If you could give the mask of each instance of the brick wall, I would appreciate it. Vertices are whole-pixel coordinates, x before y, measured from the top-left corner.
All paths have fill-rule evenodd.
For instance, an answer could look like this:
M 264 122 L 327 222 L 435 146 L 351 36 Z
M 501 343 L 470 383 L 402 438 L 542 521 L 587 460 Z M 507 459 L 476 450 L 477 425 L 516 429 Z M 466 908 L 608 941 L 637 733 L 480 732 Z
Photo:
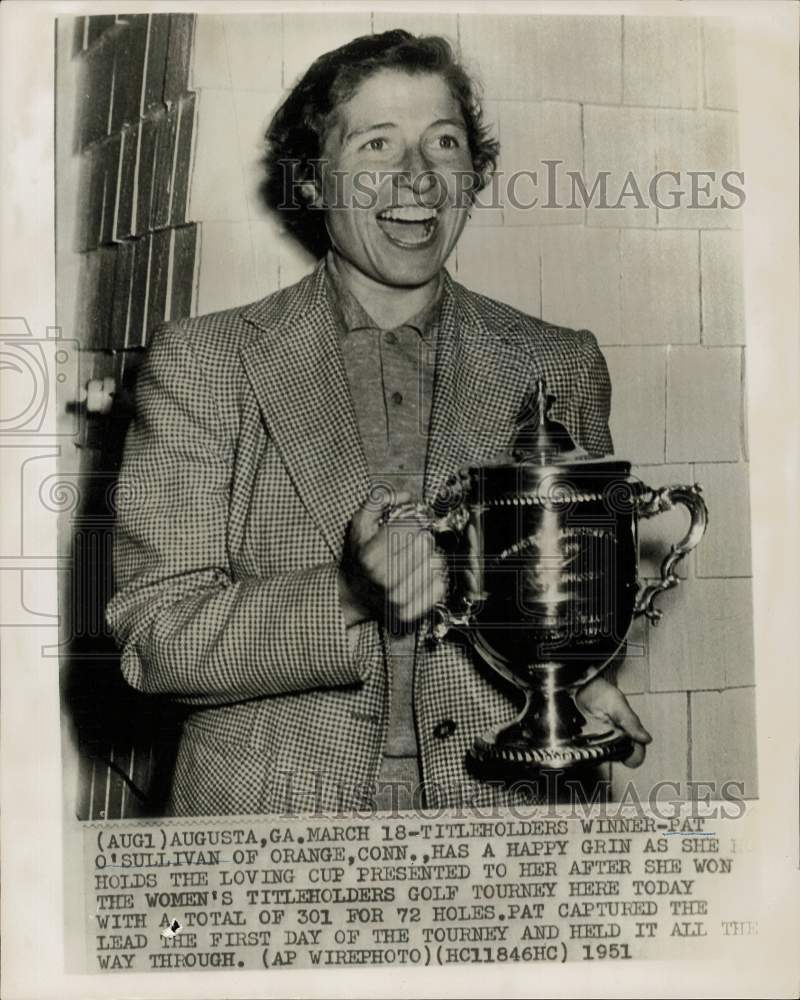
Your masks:
M 155 289 L 157 305 L 111 328 L 115 346 L 143 343 L 150 320 L 161 314 L 166 279 L 166 316 L 189 285 L 190 252 L 176 271 L 176 243 L 185 223 L 198 228 L 193 314 L 257 299 L 300 278 L 313 264 L 267 214 L 258 200 L 262 132 L 286 90 L 315 56 L 359 34 L 396 27 L 448 35 L 483 81 L 487 114 L 500 135 L 502 171 L 545 169 L 543 160 L 563 160 L 558 201 L 570 205 L 567 169 L 648 179 L 659 170 L 738 170 L 733 28 L 714 18 L 398 15 L 364 12 L 326 17 L 296 14 L 202 16 L 195 18 L 190 60 L 185 59 L 188 22 L 170 18 L 165 58 L 176 52 L 173 104 L 158 103 L 127 121 L 114 111 L 92 109 L 85 119 L 85 159 L 93 177 L 109 177 L 135 141 L 139 150 L 185 140 L 184 126 L 194 109 L 194 160 L 186 197 L 173 195 L 171 210 L 154 194 L 149 223 L 109 219 L 109 198 L 91 200 L 85 258 L 96 280 L 98 309 L 123 310 L 109 272 L 133 274 L 131 304 L 142 311 L 139 247 L 148 245 L 148 288 Z M 643 795 L 656 780 L 744 780 L 748 796 L 756 794 L 746 423 L 744 409 L 745 348 L 741 283 L 741 212 L 714 209 L 633 207 L 630 198 L 619 208 L 521 208 L 505 203 L 477 209 L 448 267 L 467 285 L 553 322 L 594 330 L 609 362 L 614 388 L 612 427 L 617 451 L 649 485 L 700 481 L 712 513 L 707 537 L 683 571 L 688 583 L 661 599 L 666 618 L 658 629 L 634 627 L 636 651 L 619 671 L 619 683 L 656 737 L 644 767 L 638 773 L 614 768 L 617 792 L 632 778 Z M 81 58 L 91 74 L 108 75 L 121 39 L 136 40 L 144 28 L 111 24 L 95 29 L 90 18 Z M 642 526 L 642 572 L 654 576 L 663 551 L 686 527 L 678 510 Z M 121 98 L 129 109 L 136 104 L 125 87 Z M 128 170 L 121 170 L 122 190 L 131 186 Z M 153 187 L 164 183 L 156 165 Z
M 74 46 L 77 65 L 79 114 L 75 139 L 82 165 L 75 247 L 82 255 L 82 292 L 76 325 L 86 349 L 122 352 L 143 347 L 153 326 L 167 319 L 189 313 L 193 284 L 196 226 L 187 223 L 186 204 L 194 123 L 194 95 L 188 91 L 188 78 L 193 22 L 192 15 L 139 14 L 77 18 L 74 29 Z
M 60 475 L 78 480 L 81 491 L 61 546 L 70 553 L 70 573 L 59 585 L 65 637 L 62 667 L 67 721 L 78 754 L 79 788 L 75 811 L 84 818 L 133 816 L 143 807 L 135 792 L 159 784 L 159 750 L 174 741 L 174 718 L 124 685 L 116 667 L 117 655 L 102 619 L 110 588 L 114 485 L 125 432 L 132 413 L 130 391 L 152 329 L 166 319 L 189 315 L 195 297 L 196 226 L 186 213 L 195 119 L 195 98 L 189 86 L 194 15 L 153 13 L 60 18 L 57 27 L 57 228 L 59 247 L 57 311 L 65 336 L 78 341 L 81 385 L 92 379 L 113 378 L 117 389 L 111 412 L 103 416 L 81 413 L 75 454 L 62 456 Z

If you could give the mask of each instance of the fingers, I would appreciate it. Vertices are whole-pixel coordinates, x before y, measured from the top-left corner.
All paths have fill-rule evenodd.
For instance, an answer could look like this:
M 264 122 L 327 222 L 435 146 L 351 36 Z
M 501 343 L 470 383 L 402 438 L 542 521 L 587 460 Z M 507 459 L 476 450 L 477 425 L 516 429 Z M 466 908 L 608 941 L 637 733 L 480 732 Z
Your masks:
M 375 536 L 379 529 L 382 518 L 389 507 L 403 505 L 412 501 L 412 494 L 406 490 L 388 495 L 385 502 L 380 503 L 368 499 L 355 513 L 351 521 L 351 534 L 353 541 L 359 544 L 363 544 Z
M 652 741 L 652 737 L 643 725 L 638 715 L 633 710 L 624 696 L 614 685 L 609 685 L 618 697 L 611 699 L 613 703 L 608 709 L 608 717 L 628 734 L 634 741 L 633 748 L 629 756 L 622 761 L 629 768 L 638 768 L 645 759 L 646 753 L 645 746 Z
M 613 721 L 632 737 L 639 744 L 648 745 L 652 740 L 652 736 L 645 728 L 637 714 L 633 711 L 623 694 L 616 689 L 619 696 L 617 704 L 609 710 L 609 714 Z
M 392 516 L 388 520 L 383 517 L 389 504 L 366 503 L 352 518 L 350 532 L 350 549 L 353 557 L 348 563 L 361 578 L 370 596 L 369 601 L 375 617 L 388 623 L 410 624 L 425 616 L 434 605 L 445 598 L 447 587 L 446 563 L 437 549 L 428 518 L 412 505 L 412 495 L 405 491 L 391 495 Z
M 432 537 L 427 533 L 421 533 L 409 543 L 404 552 L 405 562 L 386 590 L 392 619 L 400 623 L 409 624 L 424 616 L 434 605 L 444 599 L 446 592 L 446 570 L 444 560 L 435 551 Z
M 436 549 L 433 537 L 430 532 L 416 528 L 397 530 L 393 527 L 391 531 L 381 530 L 362 550 L 361 564 L 366 581 L 376 593 L 378 616 L 387 622 L 406 624 L 413 622 L 424 616 L 436 603 L 445 598 L 447 577 L 445 560 Z
M 596 677 L 577 692 L 576 699 L 580 707 L 584 708 L 593 715 L 612 721 L 626 732 L 635 740 L 644 744 L 651 742 L 652 738 L 643 725 L 639 717 L 633 710 L 622 692 L 613 684 L 601 677 Z
M 580 707 L 592 714 L 616 725 L 629 735 L 634 741 L 632 752 L 623 762 L 626 766 L 633 768 L 640 766 L 645 758 L 645 746 L 652 741 L 652 737 L 618 688 L 603 678 L 595 678 L 580 691 L 576 697 Z
M 644 761 L 646 754 L 645 746 L 638 742 L 634 742 L 633 750 L 629 756 L 621 762 L 628 768 L 638 768 Z
M 606 688 L 611 686 L 603 677 L 595 677 L 578 690 L 575 694 L 575 701 L 579 708 L 598 717 L 609 718 L 605 706 L 608 699 Z
M 398 507 L 414 502 L 414 495 L 408 491 L 402 491 L 396 492 L 393 490 L 387 490 L 385 500 L 380 506 L 379 510 L 381 515 L 387 508 Z

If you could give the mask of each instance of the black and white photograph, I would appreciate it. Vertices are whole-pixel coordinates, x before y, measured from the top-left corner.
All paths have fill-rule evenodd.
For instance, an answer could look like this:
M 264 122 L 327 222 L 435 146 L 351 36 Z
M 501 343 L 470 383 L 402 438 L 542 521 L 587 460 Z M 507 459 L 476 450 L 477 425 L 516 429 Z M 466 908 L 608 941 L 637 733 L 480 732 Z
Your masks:
M 790 942 L 797 916 L 797 791 L 796 672 L 789 638 L 797 530 L 788 498 L 796 472 L 796 142 L 777 131 L 798 99 L 774 88 L 792 82 L 790 4 L 345 4 L 42 4 L 49 35 L 49 150 L 50 244 L 36 247 L 52 274 L 38 311 L 30 311 L 4 275 L 1 345 L 10 394 L 1 429 L 10 542 L 5 557 L 4 640 L 30 639 L 50 701 L 10 696 L 14 727 L 54 742 L 40 790 L 62 827 L 52 832 L 53 875 L 62 885 L 61 968 L 82 996 L 180 995 L 191 974 L 204 995 L 391 995 L 392 984 L 410 995 L 634 994 L 657 968 L 698 967 L 696 978 L 659 979 L 658 995 L 791 995 Z M 766 293 L 779 246 L 788 281 Z M 33 192 L 6 202 L 16 218 Z M 42 995 L 16 977 L 14 996 Z M 3 43 L 23 5 L 11 3 Z M 787 28 L 783 42 L 764 8 Z
M 381 806 L 483 806 L 510 793 L 466 769 L 473 741 L 485 738 L 484 764 L 519 760 L 517 795 L 537 791 L 523 776 L 540 751 L 564 744 L 558 765 L 624 756 L 643 767 L 612 766 L 608 791 L 671 782 L 739 782 L 738 798 L 757 795 L 740 220 L 747 193 L 739 159 L 732 28 L 720 19 L 461 15 L 405 18 L 367 10 L 347 15 L 145 15 L 58 22 L 74 88 L 76 150 L 61 167 L 72 174 L 77 243 L 56 292 L 76 304 L 86 438 L 77 462 L 72 609 L 88 634 L 68 637 L 68 707 L 76 738 L 81 819 L 258 813 Z M 475 600 L 475 625 L 426 642 L 449 585 L 455 601 Z M 661 561 L 685 544 L 666 579 L 680 587 L 652 602 L 665 619 L 652 629 L 635 592 L 660 577 Z M 590 739 L 567 717 L 573 692 L 585 711 L 607 720 Z M 471 598 L 456 576 L 471 554 L 487 575 Z M 526 695 L 534 701 L 514 730 L 486 735 L 513 722 Z M 464 468 L 466 495 L 456 497 L 448 478 Z M 443 489 L 462 512 L 433 511 Z M 449 544 L 458 565 L 450 575 L 442 550 Z M 605 671 L 629 636 L 630 654 Z M 519 516 L 537 492 L 545 507 Z M 624 547 L 636 523 L 639 554 Z

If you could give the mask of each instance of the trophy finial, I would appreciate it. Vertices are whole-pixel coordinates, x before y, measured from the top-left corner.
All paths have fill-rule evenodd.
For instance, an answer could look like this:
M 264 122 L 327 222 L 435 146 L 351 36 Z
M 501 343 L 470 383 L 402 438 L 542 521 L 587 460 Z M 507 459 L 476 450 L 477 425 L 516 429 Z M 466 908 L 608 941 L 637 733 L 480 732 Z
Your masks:
M 545 378 L 536 378 L 533 388 L 524 399 L 517 422 L 517 428 L 512 447 L 512 454 L 517 461 L 534 462 L 541 465 L 547 465 L 560 461 L 560 456 L 576 451 L 576 446 L 569 432 L 563 424 L 549 418 L 549 414 L 556 397 L 548 394 Z

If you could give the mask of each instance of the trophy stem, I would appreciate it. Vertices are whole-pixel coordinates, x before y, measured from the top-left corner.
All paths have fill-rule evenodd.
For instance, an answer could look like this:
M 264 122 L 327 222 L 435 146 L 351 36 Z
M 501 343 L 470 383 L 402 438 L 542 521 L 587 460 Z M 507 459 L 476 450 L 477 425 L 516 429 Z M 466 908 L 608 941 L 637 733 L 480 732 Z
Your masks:
M 556 664 L 547 670 L 543 685 L 525 688 L 525 704 L 521 713 L 513 722 L 498 729 L 495 734 L 495 742 L 506 746 L 553 748 L 571 744 L 580 733 L 585 723 L 585 719 L 567 690 L 555 684 Z
M 469 755 L 480 766 L 501 764 L 525 772 L 568 767 L 579 764 L 622 759 L 633 749 L 630 737 L 614 727 L 601 732 L 585 733 L 586 721 L 568 690 L 555 684 L 558 664 L 546 664 L 547 672 L 541 684 L 524 688 L 526 701 L 522 711 L 516 719 L 486 735 L 477 738 Z

